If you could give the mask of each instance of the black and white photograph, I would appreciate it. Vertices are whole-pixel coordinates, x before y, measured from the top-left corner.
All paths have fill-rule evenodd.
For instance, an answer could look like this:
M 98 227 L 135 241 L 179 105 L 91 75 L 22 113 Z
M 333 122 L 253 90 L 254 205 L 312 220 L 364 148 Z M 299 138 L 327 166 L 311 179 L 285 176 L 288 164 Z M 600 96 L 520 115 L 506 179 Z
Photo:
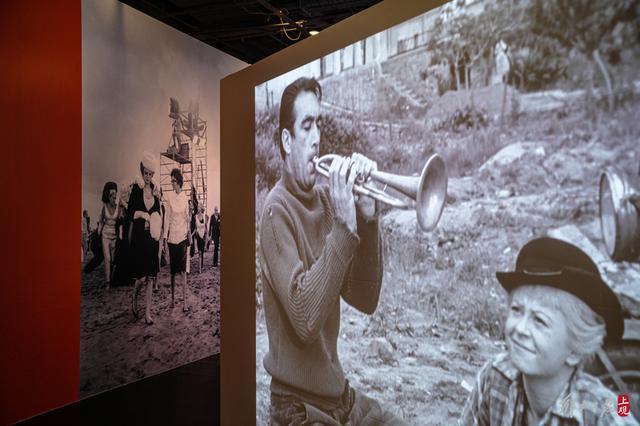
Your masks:
M 220 294 L 221 234 L 219 127 L 219 79 L 239 69 L 245 64 L 116 1 L 83 1 L 83 140 L 82 213 L 81 276 L 80 397 L 88 396 L 219 353 L 220 349 Z
M 469 424 L 636 424 L 640 410 L 640 163 L 640 3 L 636 0 L 455 0 L 350 45 L 255 87 L 256 365 L 256 424 Z

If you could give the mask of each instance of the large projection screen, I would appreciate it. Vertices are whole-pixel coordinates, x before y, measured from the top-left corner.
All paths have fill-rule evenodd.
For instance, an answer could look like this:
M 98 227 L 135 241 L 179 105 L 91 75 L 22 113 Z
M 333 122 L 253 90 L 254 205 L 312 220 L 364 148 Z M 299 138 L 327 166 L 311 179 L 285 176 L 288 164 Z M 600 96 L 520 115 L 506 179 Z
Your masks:
M 602 27 L 570 34 L 569 20 L 550 1 L 541 9 L 533 2 L 486 1 L 456 2 L 384 2 L 320 34 L 222 81 L 222 203 L 235 214 L 230 224 L 235 239 L 225 247 L 233 261 L 222 269 L 225 282 L 237 283 L 222 289 L 222 321 L 227 333 L 222 339 L 222 423 L 269 423 L 271 374 L 279 374 L 272 359 L 262 364 L 269 350 L 279 350 L 283 337 L 264 319 L 285 311 L 275 289 L 265 298 L 265 276 L 274 277 L 273 271 L 262 273 L 270 256 L 261 251 L 263 215 L 273 213 L 264 200 L 282 178 L 280 106 L 283 89 L 300 77 L 316 79 L 323 90 L 318 112 L 319 155 L 360 153 L 377 162 L 378 169 L 399 176 L 416 177 L 434 152 L 442 156 L 448 173 L 448 190 L 443 213 L 436 229 L 426 233 L 417 225 L 416 212 L 378 205 L 381 254 L 382 286 L 376 310 L 367 316 L 341 299 L 339 310 L 328 316 L 339 319 L 337 361 L 350 385 L 377 401 L 392 414 L 411 424 L 448 424 L 455 422 L 483 364 L 505 350 L 504 323 L 507 313 L 507 296 L 495 277 L 495 272 L 512 270 L 519 250 L 531 238 L 547 235 L 573 243 L 589 254 L 622 302 L 627 318 L 639 316 L 640 298 L 631 285 L 640 273 L 636 263 L 620 267 L 609 259 L 598 216 L 598 187 L 601 173 L 613 166 L 630 179 L 638 174 L 640 158 L 637 142 L 640 130 L 635 121 L 640 105 L 633 71 L 638 65 L 637 18 L 615 17 L 619 3 L 584 6 L 597 20 Z M 255 116 L 249 117 L 246 97 L 252 97 Z M 326 178 L 314 175 L 315 185 L 328 185 Z M 240 411 L 227 409 L 233 403 L 246 408 Z

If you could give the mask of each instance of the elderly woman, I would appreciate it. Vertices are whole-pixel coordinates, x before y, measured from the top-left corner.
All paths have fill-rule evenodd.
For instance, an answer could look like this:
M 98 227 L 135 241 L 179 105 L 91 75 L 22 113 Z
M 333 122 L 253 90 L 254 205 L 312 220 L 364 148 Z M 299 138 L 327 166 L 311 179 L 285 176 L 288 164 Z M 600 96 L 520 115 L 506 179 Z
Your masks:
M 109 288 L 111 283 L 115 257 L 115 253 L 117 237 L 117 231 L 116 224 L 119 218 L 120 214 L 118 203 L 118 190 L 116 182 L 108 182 L 104 185 L 101 199 L 103 204 L 98 223 L 98 234 L 101 238 L 104 259 L 105 277 L 106 287 Z
M 142 282 L 146 287 L 146 303 L 145 320 L 148 325 L 153 324 L 153 320 L 151 316 L 152 292 L 152 283 L 159 270 L 159 242 L 161 230 L 161 212 L 159 194 L 152 180 L 155 171 L 156 163 L 154 154 L 146 152 L 140 164 L 141 179 L 139 179 L 132 185 L 128 203 L 128 215 L 131 222 L 130 237 L 130 249 L 132 262 L 131 269 L 132 274 L 135 279 L 134 290 L 132 300 L 132 309 L 135 317 L 138 317 L 137 300 L 138 288 Z
M 166 224 L 163 237 L 168 244 L 170 259 L 171 281 L 171 305 L 174 306 L 174 298 L 175 278 L 178 273 L 182 278 L 183 311 L 187 311 L 187 300 L 186 296 L 188 251 L 187 246 L 189 227 L 190 214 L 189 209 L 189 198 L 182 189 L 183 183 L 183 176 L 181 172 L 178 168 L 174 168 L 170 174 L 173 191 L 166 194 Z
M 518 255 L 514 272 L 497 272 L 497 279 L 509 294 L 509 308 L 505 326 L 505 335 L 508 351 L 485 364 L 479 373 L 473 390 L 463 411 L 460 423 L 466 425 L 589 425 L 638 424 L 630 417 L 618 417 L 616 410 L 617 397 L 597 379 L 581 370 L 583 365 L 602 345 L 604 340 L 615 341 L 622 337 L 624 325 L 620 305 L 615 295 L 601 277 L 595 264 L 583 251 L 564 241 L 545 237 L 532 240 L 523 247 Z

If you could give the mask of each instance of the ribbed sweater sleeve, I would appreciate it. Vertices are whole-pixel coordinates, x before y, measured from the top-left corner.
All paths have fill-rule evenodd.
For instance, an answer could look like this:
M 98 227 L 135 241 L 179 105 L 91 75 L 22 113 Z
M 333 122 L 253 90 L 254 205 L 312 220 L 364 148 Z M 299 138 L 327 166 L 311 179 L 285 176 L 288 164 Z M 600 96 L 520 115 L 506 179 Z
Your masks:
M 352 306 L 366 314 L 372 314 L 377 306 L 381 289 L 383 270 L 381 243 L 378 220 L 366 221 L 358 215 L 357 230 L 360 241 L 342 290 L 342 298 Z
M 305 345 L 317 339 L 327 317 L 340 295 L 342 285 L 359 242 L 357 235 L 351 233 L 345 225 L 333 220 L 332 215 L 325 214 L 322 226 L 330 230 L 327 235 L 321 252 L 317 259 L 305 269 L 304 257 L 306 236 L 303 230 L 306 224 L 299 222 L 305 218 L 298 218 L 297 222 L 287 211 L 286 202 L 268 204 L 263 215 L 260 233 L 261 254 L 263 258 L 262 264 L 277 297 L 282 305 L 297 336 Z

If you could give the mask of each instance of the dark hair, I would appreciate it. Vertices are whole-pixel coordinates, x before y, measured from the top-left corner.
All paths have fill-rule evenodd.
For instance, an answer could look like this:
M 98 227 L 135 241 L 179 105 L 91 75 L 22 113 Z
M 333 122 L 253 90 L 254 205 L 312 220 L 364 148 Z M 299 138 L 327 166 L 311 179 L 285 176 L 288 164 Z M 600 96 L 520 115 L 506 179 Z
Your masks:
M 283 130 L 287 129 L 294 135 L 293 125 L 296 118 L 293 111 L 295 101 L 300 93 L 307 91 L 315 94 L 320 102 L 322 98 L 322 90 L 320 85 L 315 78 L 300 77 L 285 88 L 281 97 L 279 119 L 279 130 L 277 140 L 280 152 L 282 158 L 284 158 L 285 154 L 281 139 Z
M 182 188 L 184 179 L 180 169 L 176 168 L 173 168 L 170 173 L 170 175 L 171 177 L 176 179 L 177 182 L 179 187 Z
M 114 189 L 117 193 L 117 184 L 114 182 L 110 181 L 104 184 L 102 195 L 102 202 L 106 204 L 107 203 L 109 202 L 110 191 Z

